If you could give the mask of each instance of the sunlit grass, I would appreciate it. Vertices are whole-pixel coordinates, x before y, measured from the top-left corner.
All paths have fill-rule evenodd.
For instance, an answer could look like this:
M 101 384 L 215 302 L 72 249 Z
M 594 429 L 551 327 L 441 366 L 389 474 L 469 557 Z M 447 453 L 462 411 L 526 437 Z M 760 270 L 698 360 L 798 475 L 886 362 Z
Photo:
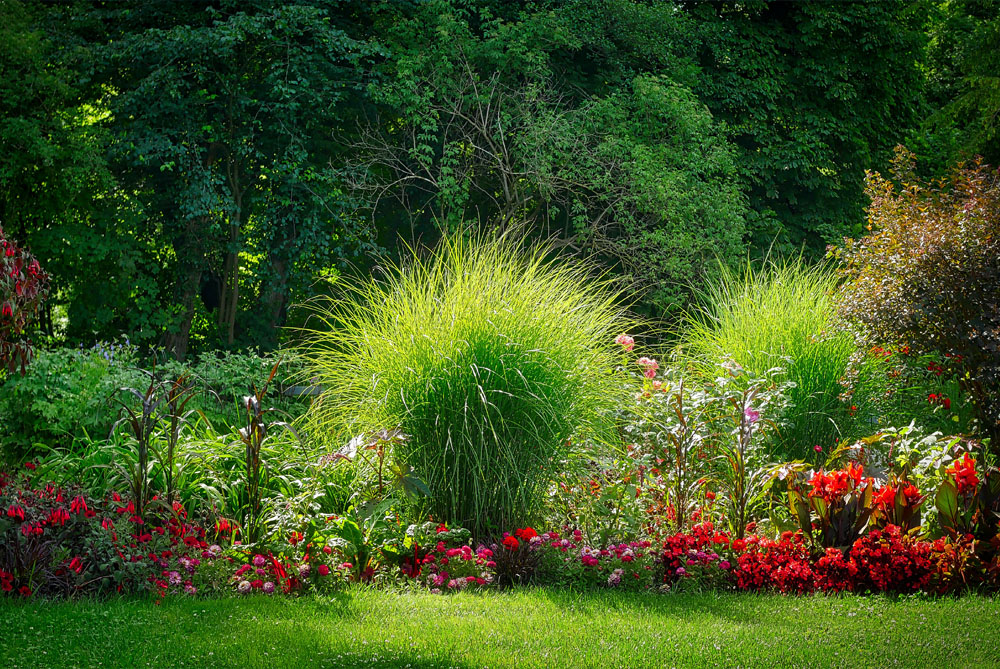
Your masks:
M 0 667 L 154 666 L 159 667 L 709 667 L 831 666 L 1000 667 L 1000 600 L 978 596 L 924 600 L 893 600 L 881 597 L 793 597 L 745 594 L 635 595 L 612 592 L 573 593 L 550 590 L 522 590 L 504 593 L 462 593 L 451 596 L 355 589 L 328 599 L 172 599 L 158 606 L 149 601 L 29 603 L 0 599 L 4 629 L 0 639 Z

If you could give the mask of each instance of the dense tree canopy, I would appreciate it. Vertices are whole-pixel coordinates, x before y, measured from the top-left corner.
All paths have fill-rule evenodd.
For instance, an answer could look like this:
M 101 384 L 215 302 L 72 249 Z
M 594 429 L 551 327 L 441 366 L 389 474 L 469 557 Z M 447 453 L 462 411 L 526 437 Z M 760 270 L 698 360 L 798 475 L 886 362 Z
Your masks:
M 564 251 L 594 258 L 630 282 L 641 310 L 654 317 L 674 317 L 718 264 L 767 253 L 820 255 L 825 245 L 862 230 L 865 170 L 886 168 L 893 146 L 906 139 L 932 169 L 977 153 L 996 161 L 998 3 L 972 0 L 821 3 L 600 0 L 489 1 L 229 0 L 43 3 L 39 0 L 0 0 L 0 221 L 8 235 L 30 248 L 51 275 L 51 296 L 40 321 L 50 339 L 84 343 L 128 332 L 145 346 L 165 346 L 180 357 L 193 350 L 277 345 L 291 305 L 307 297 L 317 277 L 364 270 L 405 244 L 431 243 L 445 233 L 516 226 Z

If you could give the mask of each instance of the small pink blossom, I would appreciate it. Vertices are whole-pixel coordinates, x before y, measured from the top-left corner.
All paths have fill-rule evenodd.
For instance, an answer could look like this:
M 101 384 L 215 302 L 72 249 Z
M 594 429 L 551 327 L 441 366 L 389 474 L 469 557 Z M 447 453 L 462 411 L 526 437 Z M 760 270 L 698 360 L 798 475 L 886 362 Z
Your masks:
M 659 367 L 658 361 L 647 357 L 641 357 L 636 362 L 637 365 L 644 368 L 644 376 L 650 379 L 654 378 Z
M 621 345 L 625 351 L 632 351 L 634 347 L 634 339 L 630 336 L 624 333 L 615 338 L 615 343 Z

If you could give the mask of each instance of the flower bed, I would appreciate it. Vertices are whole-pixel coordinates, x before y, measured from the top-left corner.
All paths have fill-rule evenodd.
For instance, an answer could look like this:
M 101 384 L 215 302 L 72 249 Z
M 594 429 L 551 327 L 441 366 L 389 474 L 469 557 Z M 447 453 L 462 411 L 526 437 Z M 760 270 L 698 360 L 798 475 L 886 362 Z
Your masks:
M 997 542 L 983 547 L 972 534 L 928 540 L 891 524 L 872 530 L 845 548 L 822 547 L 801 531 L 786 531 L 775 539 L 757 535 L 751 523 L 744 538 L 734 538 L 710 522 L 697 523 L 688 531 L 675 533 L 655 544 L 647 539 L 591 546 L 580 531 L 568 528 L 540 533 L 527 526 L 489 542 L 473 543 L 465 530 L 412 525 L 408 532 L 412 554 L 397 564 L 388 559 L 374 560 L 372 572 L 362 574 L 347 559 L 348 553 L 335 540 L 324 544 L 306 542 L 295 533 L 277 545 L 244 547 L 225 518 L 207 524 L 190 519 L 182 505 L 174 503 L 167 513 L 138 517 L 132 504 L 117 494 L 95 500 L 81 491 L 50 486 L 32 487 L 27 476 L 0 475 L 0 590 L 14 596 L 70 596 L 87 593 L 152 592 L 155 596 L 223 593 L 276 595 L 329 591 L 351 580 L 371 580 L 426 588 L 439 592 L 532 583 L 579 588 L 615 588 L 656 591 L 706 589 L 779 592 L 789 594 L 824 592 L 946 593 L 964 588 L 995 589 L 1000 579 Z M 968 483 L 969 472 L 960 468 L 955 473 Z

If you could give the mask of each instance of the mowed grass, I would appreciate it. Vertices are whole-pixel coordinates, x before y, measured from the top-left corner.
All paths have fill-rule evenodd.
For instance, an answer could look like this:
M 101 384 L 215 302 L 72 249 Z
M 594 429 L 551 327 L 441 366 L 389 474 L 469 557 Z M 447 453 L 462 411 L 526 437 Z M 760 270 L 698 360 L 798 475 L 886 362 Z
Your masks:
M 169 599 L 159 605 L 143 600 L 20 603 L 10 599 L 0 599 L 0 667 L 602 667 L 805 667 L 989 667 L 1000 666 L 1000 599 L 977 596 L 928 600 L 869 597 L 786 597 L 770 595 L 634 595 L 610 592 L 580 594 L 543 590 L 445 596 L 354 589 L 330 598 Z

